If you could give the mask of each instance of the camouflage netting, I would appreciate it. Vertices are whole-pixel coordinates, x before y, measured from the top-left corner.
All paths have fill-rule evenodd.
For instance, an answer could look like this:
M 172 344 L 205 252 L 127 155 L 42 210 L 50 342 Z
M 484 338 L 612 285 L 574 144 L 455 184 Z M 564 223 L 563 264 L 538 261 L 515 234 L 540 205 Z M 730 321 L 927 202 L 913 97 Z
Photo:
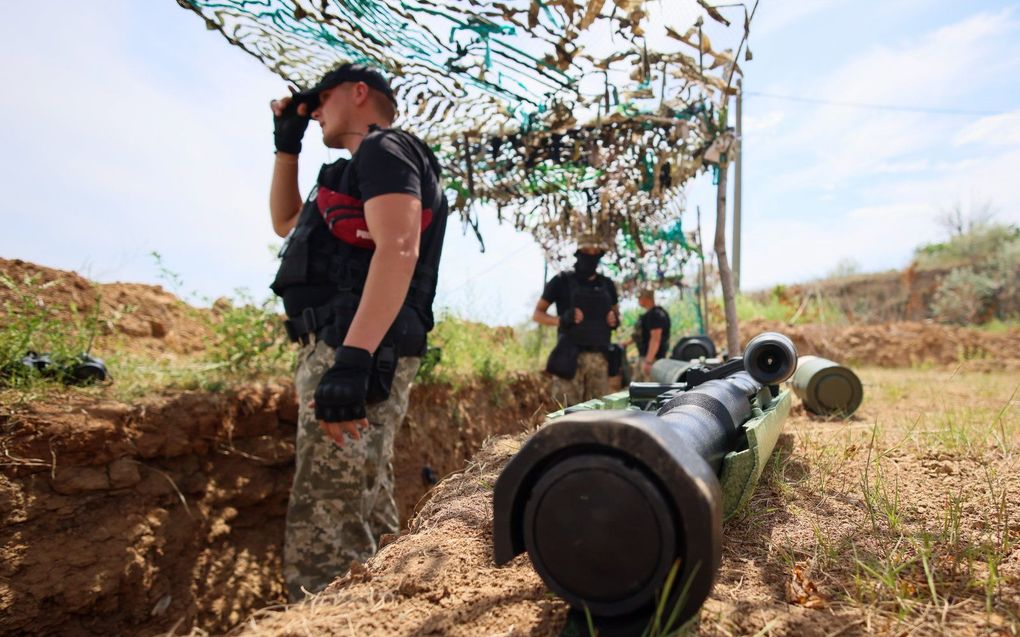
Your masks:
M 455 211 L 477 228 L 477 214 L 495 209 L 499 219 L 531 233 L 553 259 L 567 255 L 580 234 L 595 234 L 614 248 L 615 270 L 622 281 L 669 281 L 679 276 L 690 251 L 680 226 L 684 182 L 723 159 L 733 136 L 726 126 L 725 107 L 738 69 L 732 49 L 715 51 L 706 31 L 713 30 L 742 47 L 750 19 L 744 5 L 735 4 L 738 29 L 705 0 L 646 2 L 642 0 L 511 0 L 484 2 L 477 0 L 177 0 L 287 81 L 304 89 L 341 61 L 378 65 L 389 73 L 401 108 L 400 126 L 415 131 L 435 147 L 445 165 Z

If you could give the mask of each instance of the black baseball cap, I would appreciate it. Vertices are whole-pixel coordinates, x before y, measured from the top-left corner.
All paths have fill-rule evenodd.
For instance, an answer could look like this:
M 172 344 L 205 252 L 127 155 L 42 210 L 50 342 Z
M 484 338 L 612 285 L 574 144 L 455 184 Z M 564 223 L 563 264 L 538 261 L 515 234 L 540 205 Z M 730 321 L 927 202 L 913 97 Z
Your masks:
M 396 108 L 397 104 L 393 91 L 388 82 L 381 72 L 374 68 L 361 64 L 346 63 L 326 72 L 316 85 L 308 89 L 294 94 L 293 99 L 298 103 L 306 103 L 311 111 L 319 106 L 319 95 L 322 91 L 339 85 L 346 82 L 363 82 L 371 88 L 384 94 Z

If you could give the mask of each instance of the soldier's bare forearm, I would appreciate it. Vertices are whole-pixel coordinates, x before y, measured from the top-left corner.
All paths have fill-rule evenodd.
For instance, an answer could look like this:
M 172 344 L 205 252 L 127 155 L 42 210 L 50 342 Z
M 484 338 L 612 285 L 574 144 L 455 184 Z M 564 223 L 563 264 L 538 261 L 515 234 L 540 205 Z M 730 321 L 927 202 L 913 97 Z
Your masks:
M 277 235 L 282 237 L 288 234 L 295 224 L 302 205 L 298 182 L 298 156 L 287 153 L 278 152 L 275 157 L 270 194 L 270 209 L 273 228 Z

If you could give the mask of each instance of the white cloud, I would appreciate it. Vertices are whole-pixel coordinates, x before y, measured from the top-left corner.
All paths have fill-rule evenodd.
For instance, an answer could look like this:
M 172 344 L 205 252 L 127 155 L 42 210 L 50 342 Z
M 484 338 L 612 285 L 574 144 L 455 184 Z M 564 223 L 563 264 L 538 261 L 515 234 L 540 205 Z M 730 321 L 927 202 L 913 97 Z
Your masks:
M 898 45 L 881 45 L 863 51 L 841 67 L 833 69 L 822 82 L 801 88 L 804 94 L 832 102 L 931 106 L 951 105 L 968 101 L 978 87 L 1001 81 L 1003 68 L 1015 68 L 1014 44 L 1003 44 L 1018 28 L 1009 10 L 996 13 L 981 13 Z M 789 172 L 777 182 L 777 187 L 788 191 L 801 188 L 806 184 L 845 184 L 850 180 L 876 171 L 876 166 L 918 160 L 910 154 L 928 152 L 956 132 L 958 120 L 941 116 L 855 108 L 837 104 L 819 107 L 785 138 L 778 139 L 771 150 L 777 157 L 801 153 L 816 160 Z
M 974 144 L 984 144 L 994 146 L 1010 146 L 1020 144 L 1020 110 L 1007 113 L 985 117 L 969 124 L 959 131 L 953 139 L 954 145 L 960 146 Z
M 816 218 L 809 220 L 788 220 L 770 223 L 751 222 L 745 237 L 753 237 L 754 244 L 745 245 L 742 271 L 742 289 L 759 289 L 780 282 L 803 281 L 821 277 L 847 258 L 866 265 L 872 271 L 906 266 L 915 246 L 936 239 L 938 230 L 933 222 L 934 210 L 923 204 L 904 203 L 885 206 L 873 206 L 847 210 L 820 211 Z

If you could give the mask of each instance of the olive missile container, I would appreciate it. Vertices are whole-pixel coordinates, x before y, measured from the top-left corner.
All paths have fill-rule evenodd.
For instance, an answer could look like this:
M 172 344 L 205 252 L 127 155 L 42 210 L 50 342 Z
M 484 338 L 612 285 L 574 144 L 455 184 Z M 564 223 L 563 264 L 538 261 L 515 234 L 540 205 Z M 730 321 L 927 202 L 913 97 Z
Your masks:
M 810 412 L 824 416 L 851 416 L 859 407 L 863 399 L 863 386 L 856 374 L 848 368 L 828 359 L 815 356 L 801 356 L 798 361 L 797 369 L 790 382 L 794 392 Z

